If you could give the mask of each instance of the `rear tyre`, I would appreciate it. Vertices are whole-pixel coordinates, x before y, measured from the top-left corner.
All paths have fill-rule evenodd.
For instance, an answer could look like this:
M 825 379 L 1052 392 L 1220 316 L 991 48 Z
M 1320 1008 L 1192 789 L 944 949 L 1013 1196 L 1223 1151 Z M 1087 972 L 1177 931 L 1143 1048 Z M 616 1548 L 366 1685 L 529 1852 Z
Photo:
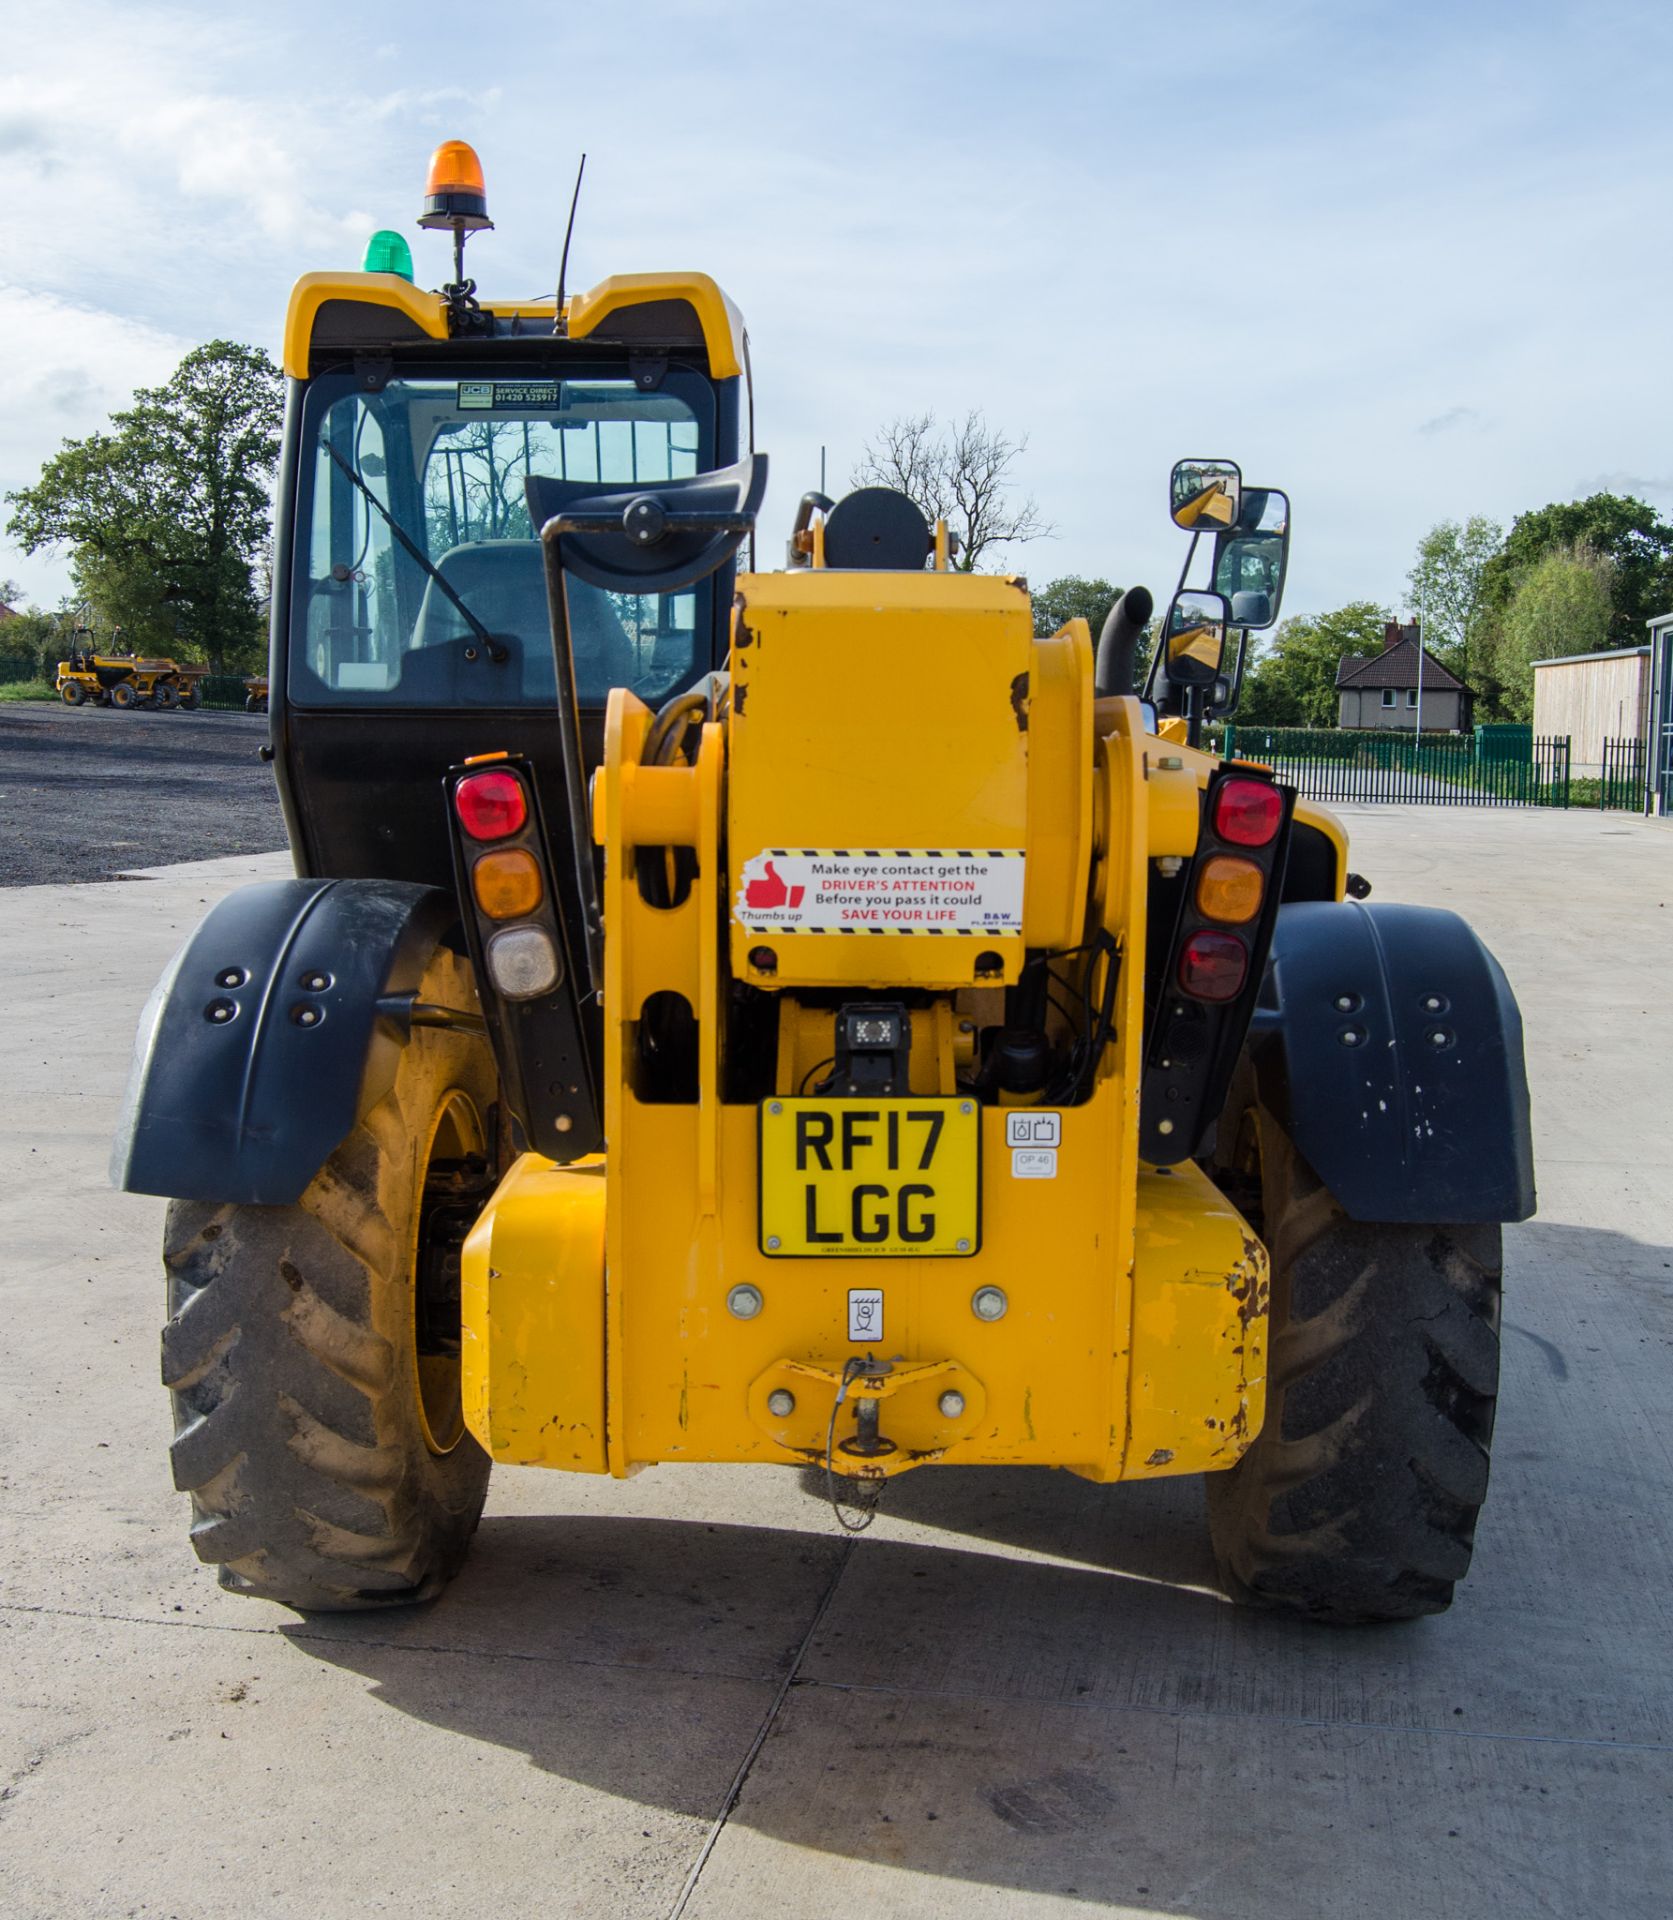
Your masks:
M 181 692 L 178 703 L 185 711 L 196 711 L 201 707 L 203 696 L 201 685 L 194 683 Z
M 71 707 L 79 707 L 86 703 L 87 697 L 86 688 L 79 682 L 71 681 L 65 683 L 61 689 L 61 696 L 65 704 Z
M 1247 1107 L 1233 1129 L 1234 1106 L 1221 1127 L 1234 1133 L 1221 1181 L 1263 1230 L 1273 1264 L 1267 1411 L 1262 1431 L 1236 1469 L 1207 1477 L 1210 1527 L 1221 1575 L 1233 1599 L 1336 1624 L 1386 1623 L 1444 1611 L 1469 1567 L 1477 1518 L 1486 1493 L 1498 1378 L 1501 1235 L 1498 1225 L 1413 1225 L 1352 1222 L 1265 1111 Z
M 156 689 L 154 696 L 154 705 L 161 710 L 171 710 L 177 705 L 179 697 L 173 685 L 161 684 Z
M 136 688 L 130 683 L 122 682 L 112 687 L 109 696 L 111 705 L 124 710 L 132 709 L 139 702 Z
M 463 1426 L 459 1384 L 458 1245 L 490 1188 L 492 1063 L 485 1041 L 443 1029 L 414 1028 L 389 1094 L 352 1130 L 295 1205 L 268 1207 L 174 1201 L 164 1237 L 170 1316 L 163 1338 L 163 1377 L 172 1394 L 177 1428 L 171 1451 L 175 1485 L 192 1496 L 192 1544 L 229 1589 L 312 1611 L 378 1607 L 433 1598 L 461 1566 L 485 1499 L 490 1460 Z M 428 968 L 418 998 L 476 1011 L 468 968 L 443 953 Z

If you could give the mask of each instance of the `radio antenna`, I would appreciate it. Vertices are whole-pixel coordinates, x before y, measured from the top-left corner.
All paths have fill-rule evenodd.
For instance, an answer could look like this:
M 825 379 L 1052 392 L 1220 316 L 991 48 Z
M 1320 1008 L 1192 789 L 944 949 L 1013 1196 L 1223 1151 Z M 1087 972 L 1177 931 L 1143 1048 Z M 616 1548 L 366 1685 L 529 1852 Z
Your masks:
M 567 265 L 581 187 L 587 156 L 583 151 L 577 174 L 563 245 L 558 279 L 553 332 L 560 335 L 566 333 L 567 325 L 564 306 Z

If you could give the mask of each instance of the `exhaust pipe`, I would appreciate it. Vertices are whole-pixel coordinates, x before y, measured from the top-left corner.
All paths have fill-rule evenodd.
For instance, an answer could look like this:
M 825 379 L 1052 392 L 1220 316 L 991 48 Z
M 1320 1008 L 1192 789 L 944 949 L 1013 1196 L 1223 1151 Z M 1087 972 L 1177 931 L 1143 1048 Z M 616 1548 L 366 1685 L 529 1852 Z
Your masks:
M 1094 686 L 1096 696 L 1123 695 L 1134 693 L 1134 666 L 1138 644 L 1154 610 L 1154 600 L 1149 590 L 1140 585 L 1126 590 L 1113 605 L 1104 623 L 1097 645 Z

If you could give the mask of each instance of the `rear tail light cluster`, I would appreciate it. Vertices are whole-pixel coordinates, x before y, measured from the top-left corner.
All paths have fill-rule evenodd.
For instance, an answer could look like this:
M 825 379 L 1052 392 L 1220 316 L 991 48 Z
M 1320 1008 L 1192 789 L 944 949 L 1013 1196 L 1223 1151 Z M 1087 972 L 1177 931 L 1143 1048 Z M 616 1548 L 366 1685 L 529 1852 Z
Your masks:
M 597 1150 L 602 1134 L 593 1038 L 584 1007 L 589 985 L 583 947 L 577 971 L 549 841 L 531 764 L 523 757 L 498 752 L 467 761 L 447 771 L 445 789 L 458 903 L 496 1063 L 503 1102 L 526 1144 L 552 1159 L 567 1162 Z
M 1214 840 L 1246 852 L 1235 855 L 1216 849 L 1199 852 L 1189 901 L 1196 917 L 1210 924 L 1185 933 L 1174 975 L 1179 990 L 1205 1002 L 1224 1003 L 1238 999 L 1249 978 L 1250 951 L 1244 937 L 1225 929 L 1255 922 L 1264 904 L 1273 850 L 1285 817 L 1284 793 L 1269 781 L 1235 773 L 1221 777 L 1210 790 L 1204 825 Z
M 1190 1156 L 1218 1111 L 1244 1035 L 1272 930 L 1293 795 L 1267 778 L 1234 764 L 1215 775 L 1205 794 L 1197 854 L 1185 874 L 1170 942 L 1151 953 L 1165 962 L 1159 973 L 1141 1100 L 1141 1153 L 1155 1164 L 1172 1164 Z
M 452 789 L 453 810 L 467 842 L 460 848 L 474 904 L 482 921 L 484 963 L 492 985 L 505 999 L 523 1000 L 551 992 L 564 975 L 558 945 L 544 908 L 550 895 L 524 776 L 508 766 L 480 767 L 458 778 Z

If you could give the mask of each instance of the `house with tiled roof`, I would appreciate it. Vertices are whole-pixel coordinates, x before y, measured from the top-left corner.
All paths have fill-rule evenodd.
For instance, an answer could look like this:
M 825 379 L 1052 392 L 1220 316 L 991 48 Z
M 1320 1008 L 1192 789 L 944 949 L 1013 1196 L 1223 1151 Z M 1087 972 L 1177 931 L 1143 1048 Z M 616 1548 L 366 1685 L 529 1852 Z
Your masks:
M 1421 725 L 1423 731 L 1468 731 L 1472 724 L 1473 692 L 1421 645 L 1417 622 L 1386 624 L 1383 651 L 1373 655 L 1346 655 L 1340 661 L 1336 680 L 1340 728 L 1415 730 L 1419 720 L 1419 692 L 1421 683 Z

